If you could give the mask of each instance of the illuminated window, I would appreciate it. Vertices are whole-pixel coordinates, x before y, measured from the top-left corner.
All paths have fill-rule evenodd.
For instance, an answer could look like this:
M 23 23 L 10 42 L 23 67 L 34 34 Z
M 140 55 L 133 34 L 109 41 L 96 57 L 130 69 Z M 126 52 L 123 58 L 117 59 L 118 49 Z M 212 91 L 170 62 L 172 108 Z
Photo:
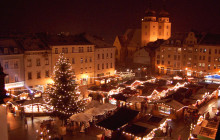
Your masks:
M 55 48 L 55 54 L 58 54 L 58 48 Z
M 100 67 L 98 63 L 97 68 L 99 71 L 100 69 Z
M 14 48 L 14 53 L 17 54 L 18 52 L 18 48 Z
M 47 58 L 45 58 L 45 65 L 49 65 L 49 59 Z
M 8 74 L 5 78 L 5 83 L 9 83 L 9 77 Z
M 40 63 L 40 59 L 38 59 L 40 58 L 36 59 L 36 66 L 40 66 L 41 64 Z
M 214 64 L 214 69 L 216 69 L 216 64 Z
M 4 48 L 4 54 L 8 54 L 9 53 L 8 48 Z

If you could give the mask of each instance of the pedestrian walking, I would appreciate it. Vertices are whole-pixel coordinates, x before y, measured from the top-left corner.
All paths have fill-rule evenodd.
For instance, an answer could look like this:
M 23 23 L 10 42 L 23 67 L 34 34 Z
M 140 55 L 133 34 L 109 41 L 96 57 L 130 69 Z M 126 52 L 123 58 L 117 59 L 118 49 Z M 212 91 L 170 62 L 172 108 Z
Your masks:
M 169 135 L 171 138 L 172 131 L 172 127 L 170 125 L 168 129 Z
M 27 127 L 28 129 L 27 118 L 25 116 L 24 121 L 25 127 Z
M 206 116 L 206 120 L 209 120 L 210 116 L 209 112 L 207 112 Z
M 164 136 L 166 136 L 166 132 L 167 134 L 166 129 L 165 125 L 162 129 Z

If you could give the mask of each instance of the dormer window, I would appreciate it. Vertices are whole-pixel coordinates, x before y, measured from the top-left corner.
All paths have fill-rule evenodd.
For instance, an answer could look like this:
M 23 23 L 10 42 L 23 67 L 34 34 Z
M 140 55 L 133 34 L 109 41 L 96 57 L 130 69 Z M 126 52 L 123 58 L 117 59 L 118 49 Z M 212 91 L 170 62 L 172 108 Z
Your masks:
M 18 48 L 14 48 L 14 53 L 17 54 L 18 52 Z
M 8 48 L 4 48 L 4 54 L 8 54 L 9 52 L 8 53 Z

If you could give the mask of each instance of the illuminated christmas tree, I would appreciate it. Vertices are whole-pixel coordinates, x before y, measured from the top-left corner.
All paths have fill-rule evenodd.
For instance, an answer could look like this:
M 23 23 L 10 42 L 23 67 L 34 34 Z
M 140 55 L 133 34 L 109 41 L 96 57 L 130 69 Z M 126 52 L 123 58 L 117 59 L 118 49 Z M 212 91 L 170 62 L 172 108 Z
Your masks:
M 52 115 L 58 117 L 59 119 L 64 121 L 64 120 L 68 119 L 71 115 L 76 113 L 81 112 L 84 107 L 84 102 L 81 98 L 80 100 L 80 94 L 77 94 L 75 91 L 76 86 L 75 85 L 73 82 L 74 74 L 72 70 L 71 65 L 66 58 L 62 55 L 61 54 L 54 68 L 54 75 L 53 79 L 54 83 L 49 87 L 51 88 L 47 88 L 47 90 L 49 93 L 49 97 L 50 103 L 53 107 L 53 111 Z

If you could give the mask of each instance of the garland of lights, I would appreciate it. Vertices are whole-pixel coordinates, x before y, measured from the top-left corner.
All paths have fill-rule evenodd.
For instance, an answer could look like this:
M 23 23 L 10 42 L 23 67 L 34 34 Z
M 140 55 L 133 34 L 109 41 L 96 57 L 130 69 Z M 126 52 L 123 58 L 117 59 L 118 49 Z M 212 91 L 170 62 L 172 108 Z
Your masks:
M 63 55 L 61 54 L 54 68 L 53 77 L 54 84 L 48 85 L 46 89 L 46 93 L 50 96 L 44 99 L 47 103 L 53 106 L 53 114 L 61 119 L 65 119 L 69 118 L 72 114 L 75 114 L 80 112 L 84 110 L 85 99 L 80 99 L 80 94 L 76 93 L 75 90 L 75 84 L 73 83 L 74 73 L 73 73 L 71 65 Z

